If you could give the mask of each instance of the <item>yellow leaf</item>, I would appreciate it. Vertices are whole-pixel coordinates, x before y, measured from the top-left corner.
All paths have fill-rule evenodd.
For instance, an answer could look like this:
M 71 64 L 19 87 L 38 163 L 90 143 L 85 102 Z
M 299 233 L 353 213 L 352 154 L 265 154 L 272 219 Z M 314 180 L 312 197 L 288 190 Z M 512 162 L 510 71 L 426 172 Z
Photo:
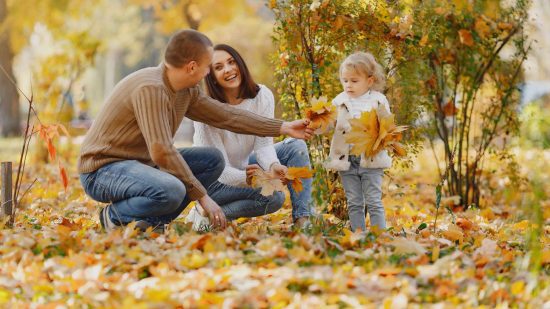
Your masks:
M 447 230 L 443 232 L 443 236 L 448 239 L 452 241 L 457 241 L 458 239 L 459 243 L 462 243 L 463 241 L 463 234 L 461 230 L 458 226 L 454 225 L 450 225 L 447 229 Z
M 432 258 L 431 256 L 432 262 L 435 262 L 439 257 L 440 253 L 440 249 L 439 245 L 435 245 L 433 248 L 432 253 Z
M 145 298 L 150 301 L 157 302 L 162 302 L 170 299 L 171 292 L 170 290 L 150 289 L 149 289 L 145 291 Z
M 428 41 L 428 35 L 424 35 L 419 42 L 419 45 L 422 46 L 426 46 Z
M 364 154 L 367 156 L 373 156 L 372 152 L 373 146 L 376 142 L 378 136 L 379 126 L 377 113 L 373 110 L 367 112 L 363 112 L 359 118 L 355 119 L 350 119 L 349 122 L 351 126 L 351 130 L 345 137 L 346 143 L 352 144 L 351 153 L 354 155 L 359 155 Z
M 285 176 L 286 179 L 290 181 L 292 187 L 296 193 L 300 192 L 303 190 L 302 181 L 301 179 L 305 178 L 309 178 L 313 177 L 313 171 L 307 167 L 289 167 L 286 175 Z
M 317 98 L 313 98 L 311 101 L 311 108 L 305 110 L 306 116 L 311 122 L 309 127 L 317 130 L 317 132 L 324 132 L 330 124 L 334 122 L 336 118 L 336 107 L 329 102 L 325 96 Z
M 513 283 L 510 290 L 512 294 L 517 295 L 517 294 L 521 294 L 524 290 L 525 284 L 524 282 L 520 280 Z
M 7 290 L 1 289 L 0 290 L 0 304 L 2 304 L 7 303 L 10 299 L 10 294 Z
M 202 267 L 208 263 L 208 258 L 203 255 L 205 254 L 200 254 L 195 252 L 189 257 L 184 257 L 180 262 L 181 265 L 188 268 L 193 269 L 197 269 Z
M 529 226 L 529 222 L 528 220 L 524 220 L 522 221 L 517 223 L 513 225 L 513 228 L 516 230 L 524 230 L 528 228 Z
M 483 18 L 479 17 L 476 20 L 474 27 L 475 31 L 479 34 L 480 37 L 485 38 L 490 34 L 491 30 L 490 26 L 489 25 Z
M 407 126 L 395 126 L 394 115 L 389 112 L 383 104 L 379 104 L 378 109 L 362 113 L 360 118 L 350 120 L 351 130 L 346 136 L 346 142 L 352 144 L 351 153 L 355 155 L 365 154 L 368 157 L 375 155 L 383 149 L 393 150 L 396 155 L 404 155 L 407 153 L 399 142 L 401 139 L 401 132 L 407 129 Z

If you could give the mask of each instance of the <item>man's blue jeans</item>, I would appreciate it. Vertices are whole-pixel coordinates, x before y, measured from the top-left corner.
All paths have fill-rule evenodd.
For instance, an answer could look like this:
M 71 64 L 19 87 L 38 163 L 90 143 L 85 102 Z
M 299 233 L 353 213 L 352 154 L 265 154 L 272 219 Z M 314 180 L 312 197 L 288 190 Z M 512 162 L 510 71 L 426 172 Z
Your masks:
M 236 219 L 242 217 L 253 217 L 275 212 L 282 207 L 285 198 L 283 192 L 276 192 L 272 195 L 267 197 L 261 195 L 260 190 L 247 187 L 239 187 L 227 185 L 216 181 L 208 189 L 208 193 L 212 199 L 218 203 L 229 220 Z M 278 159 L 284 165 L 290 167 L 310 167 L 310 162 L 309 155 L 306 143 L 302 140 L 292 138 L 288 138 L 274 145 Z M 302 179 L 303 189 L 300 193 L 296 193 L 289 183 L 288 187 L 292 204 L 292 215 L 294 220 L 311 215 L 311 206 L 312 178 L 307 179 Z M 257 164 L 256 155 L 252 154 L 249 159 L 249 164 Z
M 112 221 L 118 224 L 126 224 L 132 221 L 144 220 L 154 225 L 165 224 L 173 220 L 183 211 L 190 201 L 186 194 L 186 189 L 184 185 L 179 179 L 172 175 L 134 160 L 125 160 L 108 164 L 91 173 L 80 174 L 80 180 L 87 195 L 97 201 L 112 204 L 109 215 Z M 189 166 L 195 176 L 206 189 L 222 174 L 225 164 L 221 151 L 211 147 L 192 147 L 192 148 L 177 149 Z

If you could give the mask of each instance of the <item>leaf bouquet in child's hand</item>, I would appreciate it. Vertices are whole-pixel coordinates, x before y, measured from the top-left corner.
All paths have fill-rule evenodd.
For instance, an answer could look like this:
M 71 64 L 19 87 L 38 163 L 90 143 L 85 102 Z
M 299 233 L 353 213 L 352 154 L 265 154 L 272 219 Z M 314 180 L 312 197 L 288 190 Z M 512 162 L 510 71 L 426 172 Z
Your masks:
M 356 155 L 364 154 L 368 157 L 375 155 L 384 149 L 392 150 L 397 156 L 405 156 L 406 152 L 403 146 L 400 142 L 402 136 L 401 132 L 405 131 L 409 127 L 405 126 L 399 126 L 395 124 L 395 116 L 389 112 L 383 104 L 379 104 L 378 109 L 362 113 L 360 118 L 348 120 L 351 126 L 351 131 L 346 136 L 346 143 L 352 143 L 351 154 Z
M 335 121 L 337 116 L 335 107 L 332 103 L 328 101 L 326 96 L 322 96 L 318 98 L 313 98 L 311 102 L 311 108 L 306 109 L 306 117 L 311 121 L 309 127 L 316 130 L 316 133 L 320 133 L 326 131 L 328 126 Z

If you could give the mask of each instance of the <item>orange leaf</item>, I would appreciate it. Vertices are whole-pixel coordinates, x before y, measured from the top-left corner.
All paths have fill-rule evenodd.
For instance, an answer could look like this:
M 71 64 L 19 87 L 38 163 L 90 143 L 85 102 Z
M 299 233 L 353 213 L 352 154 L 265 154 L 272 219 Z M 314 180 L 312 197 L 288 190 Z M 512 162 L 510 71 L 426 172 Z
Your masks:
M 465 45 L 470 47 L 474 45 L 474 43 L 472 35 L 470 31 L 465 29 L 461 29 L 460 31 L 459 29 L 459 34 L 460 42 Z
M 285 176 L 286 179 L 290 181 L 292 187 L 296 193 L 300 192 L 303 190 L 302 181 L 303 178 L 309 178 L 313 177 L 314 172 L 310 169 L 307 167 L 289 167 L 286 175 Z
M 51 138 L 47 137 L 46 140 L 46 142 L 50 159 L 52 161 L 54 161 L 56 156 L 56 150 L 54 146 Z
M 313 98 L 311 102 L 312 107 L 306 110 L 306 118 L 310 119 L 311 122 L 309 126 L 310 128 L 317 129 L 318 132 L 324 132 L 331 123 L 335 121 L 336 117 L 336 110 L 335 106 L 328 102 L 326 97 L 324 96 L 317 98 Z
M 474 228 L 474 224 L 469 220 L 464 218 L 457 218 L 456 221 L 456 225 L 457 225 L 465 231 L 470 230 Z
M 478 17 L 475 22 L 474 27 L 476 32 L 478 33 L 481 38 L 485 38 L 490 34 L 491 30 L 491 28 L 487 22 L 483 19 L 484 18 Z
M 198 239 L 191 247 L 191 249 L 195 249 L 203 251 L 204 247 L 211 237 L 212 237 L 211 234 L 206 234 Z
M 59 170 L 62 182 L 63 185 L 65 190 L 67 189 L 68 185 L 69 182 L 67 173 L 65 168 L 60 164 L 59 165 Z
M 458 110 L 455 104 L 451 101 L 447 102 L 443 107 L 443 112 L 445 116 L 452 116 L 456 115 Z

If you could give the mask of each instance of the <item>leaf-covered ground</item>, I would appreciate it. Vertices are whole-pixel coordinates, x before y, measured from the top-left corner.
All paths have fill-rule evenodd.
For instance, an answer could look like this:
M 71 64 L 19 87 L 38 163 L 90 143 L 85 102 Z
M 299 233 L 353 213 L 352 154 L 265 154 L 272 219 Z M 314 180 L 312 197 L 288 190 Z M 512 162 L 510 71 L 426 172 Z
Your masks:
M 481 209 L 462 211 L 453 205 L 453 199 L 443 197 L 435 231 L 435 167 L 429 153 L 420 156 L 412 170 L 394 171 L 384 185 L 387 217 L 391 230 L 378 236 L 352 234 L 345 223 L 329 214 L 318 215 L 311 230 L 301 233 L 291 229 L 288 208 L 266 217 L 238 221 L 226 232 L 195 234 L 180 218 L 171 225 L 166 235 L 140 234 L 129 228 L 110 234 L 101 231 L 97 219 L 99 204 L 85 197 L 73 169 L 70 188 L 65 193 L 57 175 L 57 166 L 28 167 L 27 183 L 38 177 L 38 181 L 25 197 L 24 208 L 18 211 L 15 229 L 0 228 L 0 305 L 7 308 L 120 307 L 134 308 L 205 307 L 248 307 L 255 308 L 276 307 L 372 307 L 399 308 L 438 304 L 438 308 L 507 306 L 525 308 L 550 307 L 549 194 L 547 169 L 550 162 L 550 151 L 519 151 L 518 156 L 520 172 L 528 178 L 519 184 L 497 167 L 486 185 L 485 204 Z M 531 223 L 542 212 L 542 226 Z

